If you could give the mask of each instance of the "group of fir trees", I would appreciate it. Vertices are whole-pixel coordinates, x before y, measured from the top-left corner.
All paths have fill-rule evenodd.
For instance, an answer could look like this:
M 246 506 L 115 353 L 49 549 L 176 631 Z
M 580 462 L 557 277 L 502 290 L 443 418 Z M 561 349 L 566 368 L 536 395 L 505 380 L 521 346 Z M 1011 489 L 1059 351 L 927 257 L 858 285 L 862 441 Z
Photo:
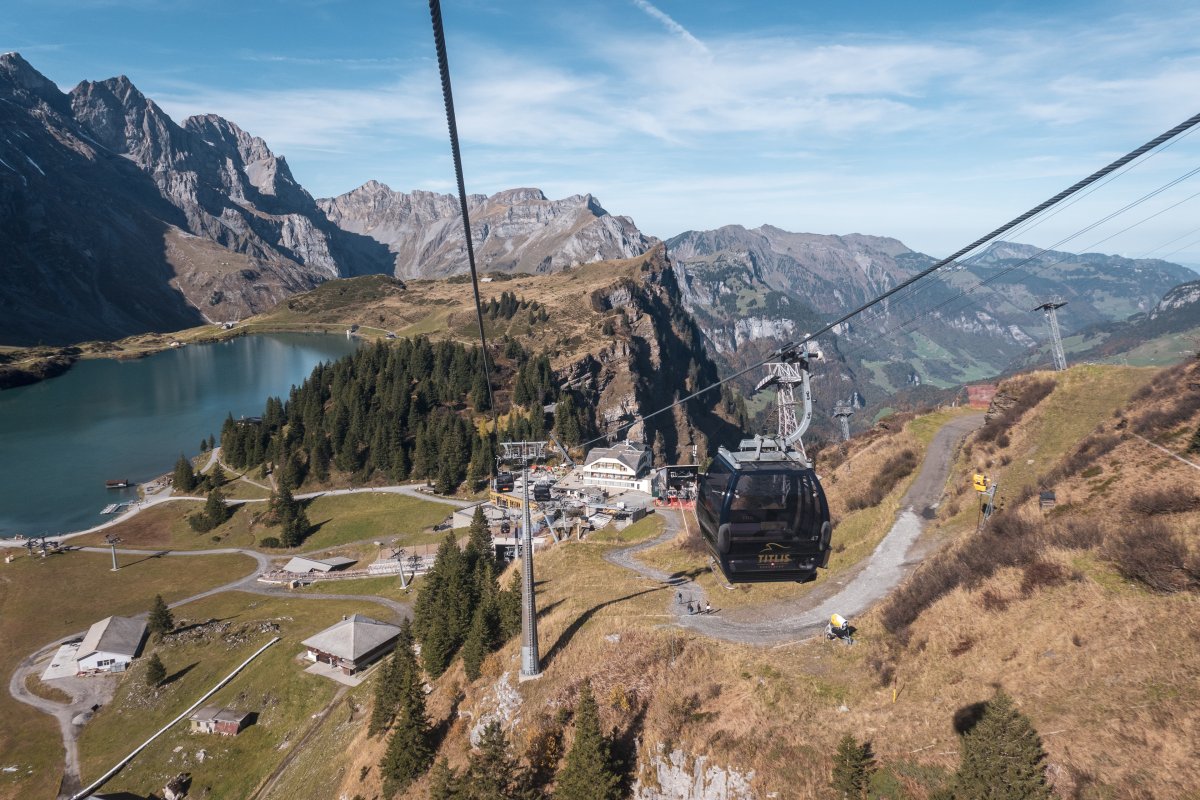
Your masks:
M 272 519 L 281 529 L 279 540 L 281 547 L 297 547 L 307 536 L 313 527 L 306 514 L 303 503 L 295 499 L 291 486 L 287 480 L 281 479 L 276 490 L 272 494 L 268 502 L 268 509 Z
M 527 311 L 530 325 L 548 321 L 549 316 L 544 306 L 536 301 L 532 301 L 517 297 L 515 293 L 506 290 L 502 292 L 499 298 L 493 297 L 482 304 L 481 309 L 484 316 L 492 321 L 500 319 L 511 320 L 520 312 Z
M 382 669 L 376 684 L 375 703 L 368 730 L 370 736 L 388 733 L 387 746 L 379 766 L 385 794 L 390 797 L 402 791 L 428 770 L 433 761 L 434 751 L 431 725 L 427 717 L 423 677 L 413 649 L 414 642 L 411 625 L 405 619 L 392 656 Z
M 947 787 L 935 793 L 936 800 L 1050 800 L 1052 793 L 1047 783 L 1044 763 L 1046 756 L 1039 737 L 1031 722 L 1004 691 L 1000 691 L 985 706 L 978 723 L 961 737 L 960 766 Z M 831 787 L 839 800 L 864 800 L 870 796 L 871 777 L 877 767 L 869 742 L 860 743 L 848 733 L 840 742 L 834 760 Z
M 414 608 L 414 632 L 421 645 L 421 657 L 424 668 L 433 677 L 438 677 L 449 667 L 455 656 L 461 653 L 468 679 L 475 680 L 486 657 L 520 629 L 519 587 L 514 599 L 511 590 L 501 591 L 497 585 L 495 559 L 491 536 L 481 510 L 477 508 L 470 530 L 467 547 L 460 548 L 453 534 L 449 534 L 439 547 L 433 567 L 423 579 Z M 515 627 L 512 612 L 514 605 L 516 609 Z
M 293 389 L 286 402 L 270 397 L 261 418 L 225 420 L 221 437 L 224 461 L 235 467 L 248 470 L 263 464 L 284 472 L 295 490 L 310 476 L 325 482 L 334 470 L 364 481 L 379 475 L 391 480 L 425 479 L 450 492 L 467 480 L 478 485 L 492 470 L 495 448 L 492 438 L 481 434 L 475 415 L 488 410 L 488 392 L 482 369 L 482 350 L 451 342 L 433 342 L 419 338 L 367 346 L 337 361 L 317 366 L 301 386 Z M 528 429 L 543 426 L 542 405 L 557 399 L 557 387 L 547 356 L 530 357 L 515 341 L 515 364 L 492 370 L 497 377 L 515 365 L 513 401 L 528 408 L 528 413 L 515 415 L 514 424 Z
M 546 792 L 543 785 L 549 776 L 541 776 L 532 768 L 521 766 L 501 725 L 495 721 L 489 722 L 483 729 L 465 770 L 460 775 L 443 759 L 434 764 L 429 781 L 429 800 L 535 800 L 552 796 L 553 800 L 617 800 L 621 795 L 621 776 L 611 752 L 611 744 L 601 731 L 598 708 L 589 683 L 582 684 L 575 712 L 574 741 L 558 774 L 552 795 Z

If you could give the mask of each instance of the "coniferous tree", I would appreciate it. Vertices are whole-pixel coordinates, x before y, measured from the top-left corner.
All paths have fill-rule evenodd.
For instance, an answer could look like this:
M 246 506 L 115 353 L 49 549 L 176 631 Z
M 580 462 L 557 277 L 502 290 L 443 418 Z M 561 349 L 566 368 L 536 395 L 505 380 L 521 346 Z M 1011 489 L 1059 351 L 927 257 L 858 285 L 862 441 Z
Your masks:
M 147 619 L 147 627 L 150 633 L 159 636 L 169 633 L 173 629 L 174 623 L 173 617 L 161 595 L 156 595 Z
M 469 680 L 475 680 L 479 678 L 482 663 L 488 654 L 494 651 L 499 643 L 499 610 L 495 593 L 486 593 L 476 605 L 472 622 L 462 649 L 462 655 L 466 674 Z
M 875 768 L 874 756 L 869 742 L 865 742 L 860 745 L 853 735 L 847 733 L 840 741 L 835 757 L 831 783 L 831 787 L 842 800 L 859 800 L 866 797 L 871 776 Z
M 399 689 L 399 700 L 391 735 L 380 767 L 385 795 L 391 797 L 404 789 L 428 770 L 433 761 L 434 753 L 431 743 L 431 726 L 427 717 L 424 687 L 409 646 L 408 655 L 403 657 L 406 661 L 411 658 L 411 666 L 404 668 Z
M 155 688 L 159 686 L 166 677 L 166 668 L 156 651 L 149 658 L 147 664 L 147 669 L 145 675 L 145 681 L 148 686 Z
M 610 744 L 601 732 L 598 709 L 589 681 L 585 681 L 581 687 L 575 714 L 575 737 L 563 768 L 559 774 L 554 796 L 556 800 L 617 800 L 620 795 L 619 786 L 620 778 L 613 766 Z
M 210 489 L 216 489 L 227 483 L 227 477 L 220 463 L 216 462 L 212 469 L 207 475 L 204 480 L 204 484 Z
M 205 504 L 204 515 L 207 519 L 210 529 L 218 526 L 225 522 L 230 516 L 229 509 L 226 503 L 223 495 L 219 489 L 215 488 L 210 491 Z
M 1200 425 L 1191 438 L 1188 447 L 1188 452 L 1200 452 Z
M 456 800 L 460 797 L 459 786 L 459 777 L 454 769 L 450 768 L 446 759 L 442 758 L 435 763 L 430 772 L 429 791 L 429 800 Z
M 433 677 L 438 677 L 446 670 L 464 640 L 470 625 L 472 612 L 472 592 L 471 577 L 467 571 L 465 557 L 451 532 L 439 547 L 432 570 L 423 582 L 414 609 L 414 630 L 421 643 L 421 655 L 425 670 Z
M 371 718 L 368 728 L 368 735 L 372 737 L 386 730 L 391 724 L 401 700 L 406 681 L 419 672 L 413 648 L 413 638 L 411 622 L 407 618 L 402 621 L 400 633 L 392 655 L 380 671 L 375 688 L 375 700 Z
M 500 593 L 499 602 L 500 635 L 505 642 L 521 632 L 521 607 L 522 577 L 520 571 L 514 571 L 510 580 L 508 588 Z
M 978 724 L 962 738 L 959 769 L 955 779 L 954 797 L 958 800 L 1049 800 L 1052 794 L 1046 782 L 1044 761 L 1046 757 L 1039 737 L 1031 722 L 1015 705 L 1011 698 L 1001 689 L 987 704 Z
M 182 492 L 190 492 L 195 488 L 196 482 L 196 477 L 191 463 L 182 453 L 175 466 L 173 479 L 173 483 L 176 490 Z
M 517 761 L 511 754 L 507 737 L 497 721 L 493 721 L 484 726 L 477 750 L 472 753 L 464 779 L 461 793 L 464 800 L 517 800 L 520 796 L 520 774 Z
M 481 505 L 475 507 L 475 509 L 469 529 L 468 540 L 465 551 L 468 570 L 474 574 L 482 559 L 486 558 L 494 564 L 494 548 L 491 534 Z

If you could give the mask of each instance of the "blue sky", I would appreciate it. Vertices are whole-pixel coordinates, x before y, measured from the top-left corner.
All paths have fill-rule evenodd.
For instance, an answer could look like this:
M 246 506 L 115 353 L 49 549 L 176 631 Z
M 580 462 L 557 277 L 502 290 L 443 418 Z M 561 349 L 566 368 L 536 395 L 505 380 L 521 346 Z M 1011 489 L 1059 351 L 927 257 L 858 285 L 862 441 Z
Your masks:
M 591 191 L 610 212 L 631 215 L 643 230 L 660 237 L 733 223 L 816 232 L 891 235 L 931 255 L 944 255 L 1200 109 L 1200 9 L 1183 2 L 940 3 L 699 2 L 631 0 L 519 3 L 445 0 L 444 11 L 469 191 L 485 194 L 516 186 L 538 186 L 553 198 Z M 65 90 L 81 80 L 124 74 L 178 120 L 195 113 L 218 112 L 267 141 L 315 196 L 333 196 L 374 178 L 398 189 L 453 190 L 426 3 L 369 1 L 217 2 L 134 0 L 7 0 L 0 24 L 0 51 L 17 50 Z M 1108 224 L 1060 246 L 1200 263 L 1199 176 L 1164 192 Z M 1017 239 L 1047 246 L 1200 164 L 1200 136 L 1196 134 Z

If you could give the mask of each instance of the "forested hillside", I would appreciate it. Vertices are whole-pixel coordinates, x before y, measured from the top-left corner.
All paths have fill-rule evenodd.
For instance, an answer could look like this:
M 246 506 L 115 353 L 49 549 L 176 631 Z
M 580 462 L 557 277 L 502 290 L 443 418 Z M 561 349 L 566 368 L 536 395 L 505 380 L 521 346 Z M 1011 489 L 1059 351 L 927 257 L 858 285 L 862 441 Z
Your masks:
M 451 341 L 432 342 L 424 337 L 370 345 L 340 360 L 318 366 L 302 386 L 293 389 L 287 401 L 270 397 L 260 419 L 226 419 L 220 440 L 228 464 L 245 470 L 263 466 L 280 470 L 280 482 L 294 489 L 311 479 L 320 482 L 423 479 L 434 481 L 438 491 L 451 492 L 466 481 L 473 489 L 492 469 L 496 443 L 482 424 L 489 411 L 489 394 L 482 368 L 482 350 Z M 498 393 L 501 439 L 545 439 L 547 421 L 543 405 L 561 401 L 558 428 L 567 443 L 576 443 L 594 428 L 590 408 L 559 387 L 547 355 L 532 355 L 514 340 L 508 340 L 490 365 L 496 386 L 513 386 L 511 392 Z

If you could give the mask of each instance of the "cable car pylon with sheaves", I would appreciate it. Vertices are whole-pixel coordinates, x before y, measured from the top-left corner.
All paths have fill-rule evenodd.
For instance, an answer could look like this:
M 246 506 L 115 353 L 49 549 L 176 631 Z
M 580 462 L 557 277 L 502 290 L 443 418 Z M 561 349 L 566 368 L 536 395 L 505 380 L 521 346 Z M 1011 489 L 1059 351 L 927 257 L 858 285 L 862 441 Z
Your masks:
M 716 563 L 729 583 L 803 581 L 815 580 L 817 569 L 827 566 L 832 531 L 827 500 L 801 439 L 812 420 L 812 401 L 809 374 L 809 362 L 821 356 L 805 347 L 785 349 L 777 353 L 778 359 L 765 365 L 769 372 L 754 391 L 775 388 L 779 420 L 778 433 L 772 436 L 757 435 L 741 442 L 736 452 L 720 447 L 707 473 L 701 476 L 696 510 L 702 535 Z

